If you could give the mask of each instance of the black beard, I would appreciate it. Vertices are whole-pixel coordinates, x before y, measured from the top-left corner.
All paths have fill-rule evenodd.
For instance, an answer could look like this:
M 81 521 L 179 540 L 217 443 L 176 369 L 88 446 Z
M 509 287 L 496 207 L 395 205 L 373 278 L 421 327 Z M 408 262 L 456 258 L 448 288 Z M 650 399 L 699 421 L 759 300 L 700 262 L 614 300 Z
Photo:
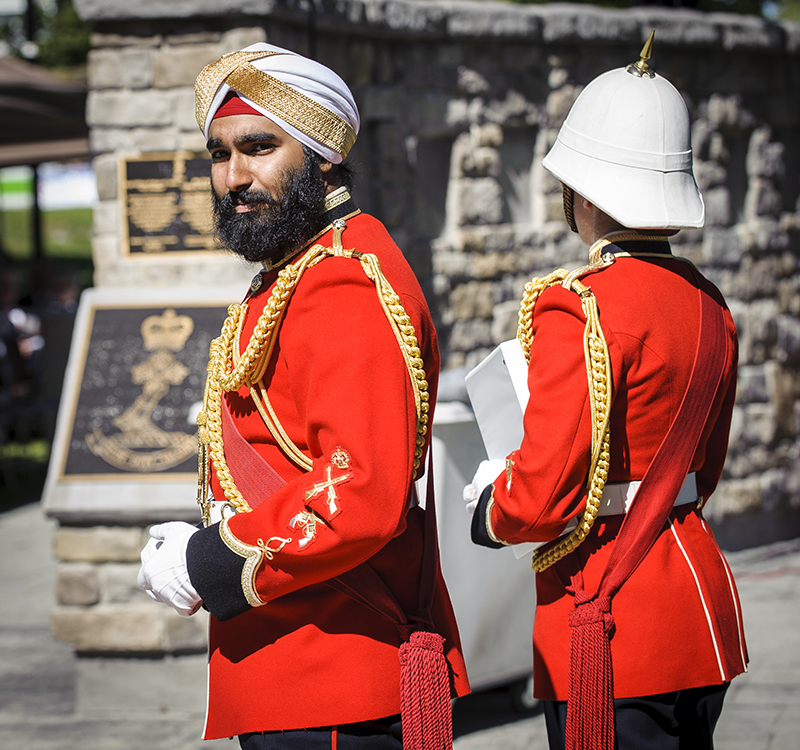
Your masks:
M 279 190 L 279 198 L 275 198 L 267 192 L 249 189 L 239 192 L 229 192 L 221 199 L 212 191 L 216 236 L 223 245 L 249 262 L 260 263 L 271 260 L 278 260 L 308 243 L 323 227 L 322 215 L 324 211 L 325 185 L 315 154 L 304 147 L 305 156 L 302 168 L 284 175 Z M 236 204 L 256 204 L 250 212 L 236 213 Z

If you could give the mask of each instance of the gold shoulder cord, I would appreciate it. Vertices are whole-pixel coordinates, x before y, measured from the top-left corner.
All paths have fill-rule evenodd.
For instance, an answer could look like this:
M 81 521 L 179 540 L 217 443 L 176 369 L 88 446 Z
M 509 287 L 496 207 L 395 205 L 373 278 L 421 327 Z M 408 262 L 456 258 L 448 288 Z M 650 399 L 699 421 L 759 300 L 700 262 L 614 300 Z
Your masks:
M 211 342 L 203 408 L 197 418 L 200 444 L 199 449 L 198 501 L 206 521 L 209 511 L 208 488 L 210 457 L 213 463 L 226 499 L 239 512 L 248 512 L 252 509 L 236 487 L 225 458 L 221 425 L 221 399 L 224 392 L 236 391 L 246 384 L 268 429 L 286 455 L 305 471 L 311 471 L 312 462 L 290 439 L 278 420 L 261 381 L 273 351 L 280 323 L 289 300 L 304 272 L 330 255 L 358 259 L 366 275 L 374 282 L 382 308 L 398 342 L 408 370 L 414 395 L 417 415 L 414 478 L 418 475 L 422 460 L 429 417 L 429 402 L 428 385 L 416 334 L 398 296 L 382 273 L 378 259 L 374 254 L 343 249 L 341 237 L 346 223 L 338 219 L 333 225 L 333 248 L 315 245 L 298 261 L 281 270 L 270 298 L 265 306 L 244 352 L 239 357 L 239 338 L 247 313 L 247 303 L 230 305 L 220 336 Z
M 592 445 L 586 508 L 576 528 L 566 537 L 551 546 L 539 548 L 533 554 L 532 569 L 541 572 L 578 547 L 589 533 L 597 516 L 608 473 L 610 457 L 610 430 L 609 426 L 612 385 L 610 359 L 606 340 L 600 325 L 596 299 L 590 288 L 576 278 L 580 274 L 589 270 L 595 270 L 608 265 L 607 261 L 601 264 L 589 266 L 571 273 L 561 268 L 543 278 L 535 278 L 526 285 L 520 308 L 517 338 L 520 342 L 527 361 L 530 362 L 532 338 L 532 316 L 535 303 L 541 293 L 548 287 L 560 284 L 579 295 L 586 320 L 584 336 L 584 349 L 590 398 L 592 429 Z

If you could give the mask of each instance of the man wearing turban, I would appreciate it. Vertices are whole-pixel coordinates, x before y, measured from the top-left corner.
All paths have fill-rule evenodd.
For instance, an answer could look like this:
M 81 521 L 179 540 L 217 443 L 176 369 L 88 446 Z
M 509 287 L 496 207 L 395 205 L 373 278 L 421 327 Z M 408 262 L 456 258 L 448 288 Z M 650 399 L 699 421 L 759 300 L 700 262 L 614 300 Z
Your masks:
M 138 582 L 152 596 L 188 616 L 204 605 L 210 612 L 209 695 L 205 739 L 238 735 L 242 748 L 293 748 L 297 747 L 442 748 L 451 746 L 449 699 L 469 691 L 455 621 L 438 562 L 434 518 L 420 507 L 413 487 L 425 468 L 439 367 L 435 330 L 417 279 L 382 224 L 359 210 L 349 192 L 352 174 L 343 163 L 359 132 L 359 114 L 351 93 L 336 73 L 313 61 L 272 45 L 257 44 L 225 56 L 203 69 L 196 83 L 197 118 L 209 148 L 217 235 L 235 254 L 262 265 L 243 303 L 231 307 L 220 337 L 212 343 L 204 407 L 199 417 L 201 450 L 199 497 L 204 515 L 203 529 L 176 521 L 152 528 Z

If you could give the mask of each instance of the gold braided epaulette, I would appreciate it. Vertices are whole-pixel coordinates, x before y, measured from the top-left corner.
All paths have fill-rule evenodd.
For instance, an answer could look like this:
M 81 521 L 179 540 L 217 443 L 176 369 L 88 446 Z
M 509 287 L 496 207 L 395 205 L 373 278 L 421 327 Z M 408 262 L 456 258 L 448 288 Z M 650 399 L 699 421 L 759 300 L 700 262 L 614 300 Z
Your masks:
M 610 456 L 610 417 L 612 386 L 612 377 L 607 343 L 600 322 L 596 299 L 590 287 L 580 281 L 577 276 L 597 270 L 613 263 L 613 255 L 611 259 L 570 272 L 560 268 L 544 278 L 535 278 L 526 285 L 520 308 L 517 337 L 521 344 L 526 360 L 530 363 L 533 336 L 532 320 L 535 303 L 542 292 L 550 286 L 561 285 L 579 295 L 586 322 L 584 333 L 584 350 L 590 399 L 592 429 L 591 458 L 587 481 L 588 491 L 586 507 L 576 528 L 563 538 L 536 550 L 533 555 L 532 569 L 541 572 L 578 547 L 589 533 L 597 516 L 608 475 Z
M 429 419 L 429 396 L 427 379 L 416 333 L 399 297 L 383 274 L 376 255 L 343 249 L 341 237 L 346 223 L 342 219 L 333 224 L 333 247 L 328 249 L 318 244 L 312 246 L 299 261 L 284 267 L 279 273 L 272 292 L 256 324 L 244 352 L 240 354 L 240 337 L 247 311 L 247 303 L 231 305 L 220 336 L 211 342 L 203 407 L 198 417 L 200 443 L 198 482 L 198 500 L 206 520 L 208 513 L 208 462 L 211 457 L 225 498 L 239 512 L 248 512 L 251 508 L 236 486 L 225 459 L 221 422 L 221 401 L 224 392 L 235 391 L 246 385 L 257 408 L 271 434 L 283 452 L 303 470 L 310 471 L 313 463 L 291 440 L 283 428 L 269 400 L 266 389 L 261 381 L 273 352 L 280 323 L 290 298 L 305 270 L 331 256 L 346 257 L 358 260 L 367 277 L 374 283 L 382 309 L 397 340 L 407 368 L 414 397 L 417 418 L 412 478 L 417 479 L 421 473 Z

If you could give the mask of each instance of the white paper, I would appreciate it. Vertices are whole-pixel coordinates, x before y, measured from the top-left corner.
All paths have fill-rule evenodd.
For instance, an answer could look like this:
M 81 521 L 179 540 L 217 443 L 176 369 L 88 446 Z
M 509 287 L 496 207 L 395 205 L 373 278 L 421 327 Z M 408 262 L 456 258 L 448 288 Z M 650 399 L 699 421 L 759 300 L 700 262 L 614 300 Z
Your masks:
M 466 375 L 466 387 L 489 459 L 503 459 L 521 446 L 523 434 L 523 417 L 529 394 L 527 384 L 527 364 L 519 341 L 514 339 L 502 343 L 484 360 Z

